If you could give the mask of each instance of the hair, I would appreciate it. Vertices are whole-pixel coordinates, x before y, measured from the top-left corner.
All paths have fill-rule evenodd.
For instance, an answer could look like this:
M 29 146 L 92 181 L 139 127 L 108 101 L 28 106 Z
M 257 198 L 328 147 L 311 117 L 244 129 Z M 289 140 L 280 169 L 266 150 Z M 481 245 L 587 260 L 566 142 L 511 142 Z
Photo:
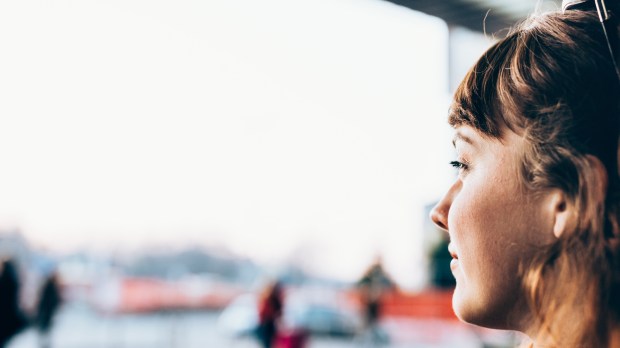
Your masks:
M 573 10 L 538 15 L 525 21 L 489 49 L 470 70 L 456 91 L 448 120 L 451 126 L 469 125 L 488 137 L 501 140 L 504 133 L 511 131 L 524 138 L 526 146 L 521 159 L 520 174 L 525 191 L 535 194 L 558 188 L 567 196 L 567 207 L 575 212 L 573 224 L 550 244 L 540 248 L 535 259 L 521 266 L 524 291 L 532 316 L 531 329 L 535 334 L 531 338 L 556 347 L 603 347 L 608 345 L 611 332 L 620 321 L 620 262 L 619 239 L 620 188 L 618 155 L 620 84 L 596 13 Z M 606 193 L 602 196 L 595 193 L 604 185 L 592 164 L 593 159 L 603 164 L 607 175 Z

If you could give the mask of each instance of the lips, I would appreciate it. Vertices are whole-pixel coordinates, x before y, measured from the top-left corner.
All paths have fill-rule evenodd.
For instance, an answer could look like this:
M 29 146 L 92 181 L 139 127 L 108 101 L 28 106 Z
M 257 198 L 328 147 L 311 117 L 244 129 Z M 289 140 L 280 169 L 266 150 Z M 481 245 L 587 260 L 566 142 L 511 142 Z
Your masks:
M 457 269 L 459 268 L 460 261 L 458 259 L 458 255 L 453 244 L 451 242 L 448 246 L 448 250 L 450 254 L 452 257 L 452 259 L 450 263 L 450 267 L 455 277 L 458 272 L 457 273 Z

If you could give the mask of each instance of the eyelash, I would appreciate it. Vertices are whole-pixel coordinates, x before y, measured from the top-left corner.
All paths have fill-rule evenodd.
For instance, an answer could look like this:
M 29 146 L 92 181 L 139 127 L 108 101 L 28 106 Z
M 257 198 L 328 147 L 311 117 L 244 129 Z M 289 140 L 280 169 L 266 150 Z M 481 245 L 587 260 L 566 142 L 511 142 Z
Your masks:
M 451 161 L 450 164 L 453 167 L 459 170 L 460 171 L 465 171 L 468 169 L 468 165 L 465 163 L 458 161 Z

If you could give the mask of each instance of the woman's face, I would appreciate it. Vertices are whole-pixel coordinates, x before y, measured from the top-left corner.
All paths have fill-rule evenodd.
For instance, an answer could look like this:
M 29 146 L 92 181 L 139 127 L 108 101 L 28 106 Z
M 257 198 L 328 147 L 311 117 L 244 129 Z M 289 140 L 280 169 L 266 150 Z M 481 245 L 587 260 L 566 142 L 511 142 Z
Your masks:
M 453 256 L 451 267 L 457 283 L 453 298 L 453 307 L 458 317 L 464 321 L 483 326 L 504 329 L 519 329 L 528 319 L 521 288 L 522 280 L 520 268 L 536 252 L 537 248 L 551 241 L 553 234 L 553 218 L 544 195 L 532 195 L 520 183 L 519 169 L 524 140 L 511 131 L 506 131 L 501 139 L 486 137 L 471 127 L 462 125 L 456 129 L 454 141 L 457 157 L 458 176 L 446 194 L 430 213 L 433 221 L 450 235 L 450 251 Z

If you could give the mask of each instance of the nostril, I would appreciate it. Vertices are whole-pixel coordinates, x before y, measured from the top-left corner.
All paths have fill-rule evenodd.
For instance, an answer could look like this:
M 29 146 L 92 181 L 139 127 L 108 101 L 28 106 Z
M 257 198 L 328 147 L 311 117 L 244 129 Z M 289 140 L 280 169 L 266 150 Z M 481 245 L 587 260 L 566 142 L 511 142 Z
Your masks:
M 448 227 L 447 226 L 447 214 L 440 208 L 442 208 L 439 203 L 431 210 L 430 217 L 433 222 L 440 228 L 447 231 Z

